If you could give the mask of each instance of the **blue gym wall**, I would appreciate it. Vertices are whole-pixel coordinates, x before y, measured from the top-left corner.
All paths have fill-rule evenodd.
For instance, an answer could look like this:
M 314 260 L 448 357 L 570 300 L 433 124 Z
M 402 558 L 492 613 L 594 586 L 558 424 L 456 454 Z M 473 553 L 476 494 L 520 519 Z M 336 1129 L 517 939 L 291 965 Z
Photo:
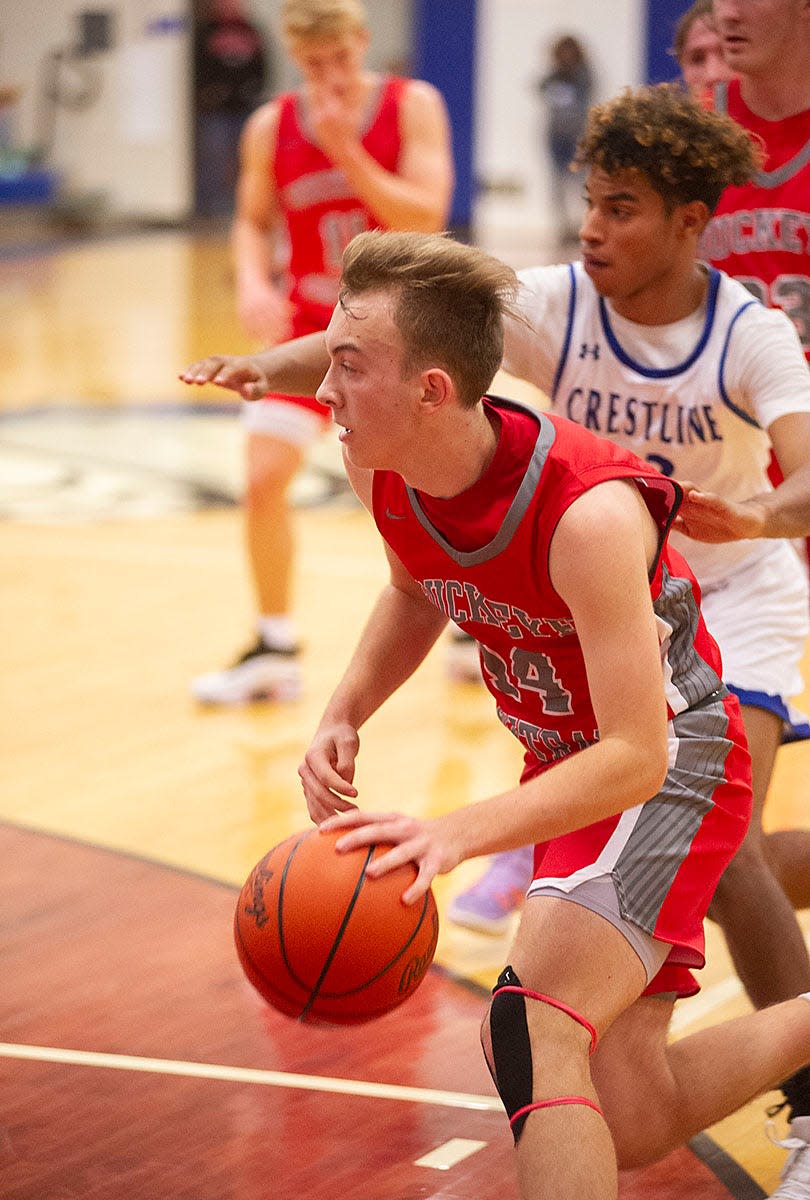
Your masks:
M 413 74 L 434 84 L 443 93 L 448 106 L 453 130 L 456 183 L 451 219 L 452 227 L 462 236 L 469 230 L 475 186 L 473 172 L 473 148 L 474 114 L 473 110 L 476 26 L 476 0 L 413 0 Z

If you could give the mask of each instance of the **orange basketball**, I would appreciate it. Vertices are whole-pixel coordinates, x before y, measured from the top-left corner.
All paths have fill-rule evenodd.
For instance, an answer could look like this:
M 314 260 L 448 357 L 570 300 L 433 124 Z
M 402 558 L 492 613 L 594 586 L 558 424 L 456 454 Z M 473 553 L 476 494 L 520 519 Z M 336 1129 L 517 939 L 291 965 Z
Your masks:
M 252 870 L 241 891 L 235 915 L 235 943 L 245 975 L 264 999 L 282 1012 L 303 1021 L 342 1025 L 366 1022 L 393 1010 L 413 993 L 433 960 L 438 936 L 438 915 L 432 891 L 408 907 L 400 898 L 417 874 L 411 863 L 371 880 L 365 873 L 369 862 L 388 848 L 379 844 L 339 854 L 334 848 L 339 833 L 320 834 L 316 828 L 292 836 L 269 851 Z

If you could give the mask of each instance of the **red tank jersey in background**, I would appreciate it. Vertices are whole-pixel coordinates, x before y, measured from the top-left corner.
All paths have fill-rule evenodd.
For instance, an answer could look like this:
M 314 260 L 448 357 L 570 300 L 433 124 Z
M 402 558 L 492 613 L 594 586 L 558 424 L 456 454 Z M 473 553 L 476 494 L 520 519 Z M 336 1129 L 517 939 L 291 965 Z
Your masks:
M 700 249 L 702 257 L 744 283 L 766 306 L 782 308 L 795 323 L 806 354 L 810 358 L 810 109 L 777 121 L 766 120 L 753 113 L 742 100 L 738 79 L 720 85 L 714 90 L 713 105 L 717 112 L 725 112 L 764 143 L 766 154 L 764 167 L 749 184 L 727 187 L 704 234 Z
M 298 93 L 291 93 L 280 96 L 280 115 L 275 155 L 270 166 L 288 234 L 289 254 L 290 298 L 295 306 L 294 337 L 325 329 L 337 300 L 342 254 L 347 244 L 358 233 L 381 226 L 379 221 L 354 193 L 346 177 L 308 136 Z M 382 80 L 361 139 L 364 148 L 389 173 L 397 170 L 401 147 L 399 123 L 401 98 L 407 81 L 393 77 Z

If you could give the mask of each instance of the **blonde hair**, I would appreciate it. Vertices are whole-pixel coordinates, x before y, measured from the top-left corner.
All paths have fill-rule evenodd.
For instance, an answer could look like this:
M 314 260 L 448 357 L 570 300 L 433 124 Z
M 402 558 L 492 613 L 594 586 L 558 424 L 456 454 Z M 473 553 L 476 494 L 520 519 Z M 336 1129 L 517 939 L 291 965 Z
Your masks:
M 370 231 L 355 236 L 344 253 L 340 305 L 350 313 L 352 297 L 374 291 L 392 292 L 394 297 L 394 322 L 403 340 L 403 372 L 436 364 L 446 370 L 456 385 L 463 405 L 473 407 L 489 387 L 502 359 L 504 315 L 516 315 L 517 277 L 513 269 L 475 247 L 454 241 L 446 234 Z
M 342 36 L 347 33 L 367 30 L 368 25 L 367 16 L 362 0 L 285 0 L 281 14 L 281 26 L 285 38 L 289 40 L 303 40 L 307 41 L 324 40 Z

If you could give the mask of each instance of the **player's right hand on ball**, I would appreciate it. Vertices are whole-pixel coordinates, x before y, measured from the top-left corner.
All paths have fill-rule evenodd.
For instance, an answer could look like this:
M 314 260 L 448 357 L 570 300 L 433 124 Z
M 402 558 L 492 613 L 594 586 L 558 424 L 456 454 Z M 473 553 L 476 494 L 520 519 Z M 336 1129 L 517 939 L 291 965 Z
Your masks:
M 179 378 L 184 382 L 191 385 L 201 385 L 209 383 L 237 392 L 246 400 L 259 400 L 272 389 L 268 377 L 257 359 L 250 356 L 218 356 L 214 355 L 192 364 L 179 374 Z
M 340 723 L 318 731 L 308 749 L 298 770 L 311 819 L 318 825 L 333 814 L 357 808 L 351 798 L 357 797 L 357 790 L 353 785 L 356 759 L 359 748 L 359 736 L 356 729 L 348 723 Z

